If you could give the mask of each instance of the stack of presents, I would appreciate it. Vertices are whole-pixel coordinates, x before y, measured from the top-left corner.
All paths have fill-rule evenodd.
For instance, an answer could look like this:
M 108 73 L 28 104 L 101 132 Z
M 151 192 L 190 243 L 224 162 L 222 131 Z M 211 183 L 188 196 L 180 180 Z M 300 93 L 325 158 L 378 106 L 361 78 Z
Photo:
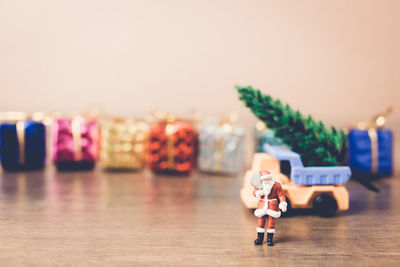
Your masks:
M 104 116 L 93 116 L 89 114 L 73 116 L 62 116 L 58 114 L 45 114 L 37 113 L 30 115 L 18 112 L 4 112 L 0 114 L 0 149 L 1 165 L 5 171 L 18 171 L 40 169 L 45 166 L 47 155 L 58 170 L 89 170 L 94 168 L 99 161 L 103 170 L 141 170 L 147 168 L 156 173 L 163 173 L 179 175 L 189 175 L 196 168 L 201 171 L 220 174 L 237 174 L 241 172 L 243 164 L 244 136 L 244 130 L 236 124 L 235 120 L 229 118 L 216 121 L 210 121 L 178 118 L 165 112 L 159 111 L 152 113 L 144 119 L 137 120 Z

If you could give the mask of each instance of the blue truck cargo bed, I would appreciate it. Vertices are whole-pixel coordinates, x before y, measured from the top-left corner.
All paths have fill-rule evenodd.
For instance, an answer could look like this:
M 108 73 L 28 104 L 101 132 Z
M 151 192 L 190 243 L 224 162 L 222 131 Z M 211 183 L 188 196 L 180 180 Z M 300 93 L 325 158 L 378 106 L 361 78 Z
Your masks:
M 304 167 L 300 155 L 290 150 L 286 147 L 282 146 L 272 146 L 268 144 L 264 144 L 264 151 L 277 159 L 281 161 L 289 161 L 290 165 L 290 178 L 294 184 L 301 185 L 342 185 L 346 183 L 349 179 L 351 175 L 351 171 L 348 166 L 316 167 Z

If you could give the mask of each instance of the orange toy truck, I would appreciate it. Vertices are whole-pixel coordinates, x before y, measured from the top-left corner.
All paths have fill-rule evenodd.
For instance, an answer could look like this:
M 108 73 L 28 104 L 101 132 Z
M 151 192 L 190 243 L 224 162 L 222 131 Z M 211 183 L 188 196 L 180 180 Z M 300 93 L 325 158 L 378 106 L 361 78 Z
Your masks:
M 280 182 L 287 198 L 288 205 L 288 209 L 308 209 L 312 208 L 318 215 L 325 217 L 333 216 L 337 210 L 348 210 L 349 206 L 349 194 L 344 185 L 351 176 L 350 168 L 346 166 L 332 167 L 304 167 L 298 154 L 282 146 L 272 146 L 266 145 L 264 149 L 267 153 L 258 153 L 254 155 L 251 169 L 246 172 L 244 179 L 243 187 L 240 192 L 241 199 L 247 208 L 252 209 L 257 209 L 258 199 L 254 197 L 252 193 L 254 188 L 250 183 L 251 177 L 256 174 L 261 169 L 268 170 L 273 176 L 276 181 Z

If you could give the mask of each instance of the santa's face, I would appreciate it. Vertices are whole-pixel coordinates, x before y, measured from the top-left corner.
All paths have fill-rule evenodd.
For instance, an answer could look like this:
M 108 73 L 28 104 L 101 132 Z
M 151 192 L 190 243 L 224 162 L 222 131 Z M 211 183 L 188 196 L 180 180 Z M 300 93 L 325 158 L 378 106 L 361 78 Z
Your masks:
M 264 194 L 267 196 L 269 195 L 274 184 L 274 181 L 271 179 L 263 179 L 262 182 Z

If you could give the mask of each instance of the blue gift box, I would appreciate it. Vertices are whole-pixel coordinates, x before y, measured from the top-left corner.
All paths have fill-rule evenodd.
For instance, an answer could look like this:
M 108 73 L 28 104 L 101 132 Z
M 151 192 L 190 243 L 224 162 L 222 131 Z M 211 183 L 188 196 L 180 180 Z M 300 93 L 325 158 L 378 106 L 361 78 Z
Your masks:
M 392 159 L 393 161 L 392 150 L 393 137 L 391 131 L 387 129 L 376 129 L 376 140 L 371 140 L 368 130 L 363 130 L 353 129 L 348 133 L 349 149 L 349 166 L 361 174 L 377 174 L 383 176 L 392 176 L 393 168 Z M 374 157 L 373 153 L 377 153 L 375 160 L 376 160 L 376 172 L 373 171 L 373 164 Z M 376 152 L 372 151 L 374 146 L 376 147 Z
M 22 170 L 29 170 L 43 168 L 45 161 L 46 148 L 45 137 L 45 127 L 43 123 L 31 120 L 27 120 L 22 122 L 23 129 L 17 129 L 17 123 L 4 123 L 0 124 L 0 147 L 1 163 L 4 169 L 9 171 Z M 19 147 L 23 144 L 23 148 Z M 18 131 L 23 131 L 22 133 Z

